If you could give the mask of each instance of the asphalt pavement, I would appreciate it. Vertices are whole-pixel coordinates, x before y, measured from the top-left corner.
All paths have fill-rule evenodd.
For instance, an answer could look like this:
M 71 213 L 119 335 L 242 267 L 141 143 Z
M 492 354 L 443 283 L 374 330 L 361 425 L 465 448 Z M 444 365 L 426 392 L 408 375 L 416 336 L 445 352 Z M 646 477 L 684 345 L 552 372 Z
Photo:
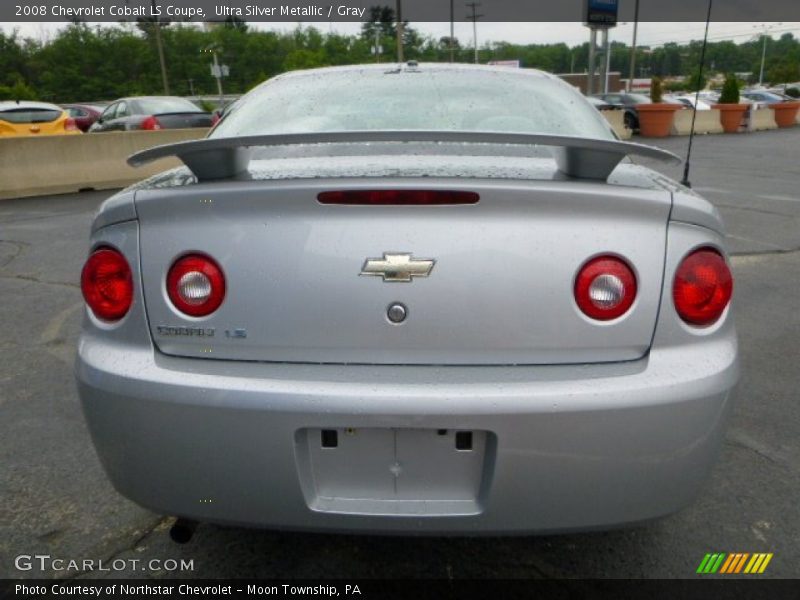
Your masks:
M 83 308 L 77 279 L 86 253 L 90 219 L 107 192 L 0 201 L 0 499 L 0 577 L 166 577 L 354 578 L 363 577 L 437 578 L 644 577 L 691 577 L 707 552 L 771 552 L 775 555 L 763 577 L 800 577 L 800 366 L 800 128 L 744 135 L 696 137 L 690 179 L 694 188 L 718 205 L 727 223 L 736 281 L 735 310 L 744 370 L 721 458 L 696 503 L 679 513 L 641 527 L 604 532 L 532 537 L 453 538 L 360 536 L 260 531 L 202 524 L 190 544 L 178 547 L 167 536 L 171 518 L 150 513 L 119 496 L 107 481 L 92 447 L 76 395 L 71 369 Z M 193 570 L 175 573 L 137 568 L 98 573 L 14 568 L 16 556 L 37 554 L 75 560 L 154 559 L 193 560 Z M 654 143 L 684 155 L 687 138 L 671 138 Z M 683 169 L 652 165 L 680 180 Z

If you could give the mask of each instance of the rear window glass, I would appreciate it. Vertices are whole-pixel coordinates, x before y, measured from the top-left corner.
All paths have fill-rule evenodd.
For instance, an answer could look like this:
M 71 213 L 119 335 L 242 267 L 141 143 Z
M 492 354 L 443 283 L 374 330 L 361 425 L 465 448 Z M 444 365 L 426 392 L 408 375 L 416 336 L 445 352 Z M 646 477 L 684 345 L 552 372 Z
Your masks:
M 423 64 L 418 71 L 373 69 L 332 71 L 315 71 L 272 81 L 258 88 L 237 102 L 236 108 L 218 126 L 210 137 L 223 137 L 260 134 L 371 130 L 416 130 L 489 131 L 572 135 L 600 139 L 614 139 L 602 116 L 575 90 L 561 81 L 515 71 L 426 68 Z
M 156 114 L 175 113 L 198 112 L 204 112 L 190 101 L 179 98 L 165 98 L 163 99 L 139 99 L 136 101 L 143 114 Z
M 62 114 L 61 110 L 42 109 L 30 108 L 19 108 L 0 111 L 0 119 L 9 123 L 40 123 L 56 121 Z

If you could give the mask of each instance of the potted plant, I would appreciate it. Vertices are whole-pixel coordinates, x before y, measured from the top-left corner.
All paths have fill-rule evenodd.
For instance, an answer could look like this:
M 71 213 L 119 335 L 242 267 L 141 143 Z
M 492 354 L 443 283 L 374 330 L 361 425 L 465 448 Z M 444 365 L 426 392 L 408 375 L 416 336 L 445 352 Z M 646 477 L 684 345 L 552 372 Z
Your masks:
M 655 76 L 651 81 L 651 88 L 650 92 L 651 100 L 651 104 L 640 104 L 636 105 L 639 118 L 639 126 L 640 134 L 645 137 L 665 137 L 669 135 L 672 125 L 675 111 L 682 109 L 683 105 L 662 102 L 663 91 L 661 79 Z
M 734 75 L 728 74 L 726 76 L 718 103 L 713 105 L 713 108 L 720 111 L 720 119 L 722 127 L 726 133 L 736 133 L 739 129 L 744 114 L 749 105 L 739 103 L 740 98 L 738 81 Z
M 778 102 L 769 105 L 769 108 L 773 110 L 775 121 L 779 128 L 791 127 L 795 125 L 798 111 L 800 108 L 800 101 L 792 101 Z

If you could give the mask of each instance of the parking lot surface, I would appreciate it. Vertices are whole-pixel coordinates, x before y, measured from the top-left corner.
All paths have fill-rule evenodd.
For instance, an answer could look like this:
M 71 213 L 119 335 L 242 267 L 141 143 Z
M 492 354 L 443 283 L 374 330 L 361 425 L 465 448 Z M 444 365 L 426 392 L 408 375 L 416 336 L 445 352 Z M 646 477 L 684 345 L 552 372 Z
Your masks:
M 72 366 L 83 307 L 77 279 L 85 257 L 91 216 L 108 192 L 0 201 L 0 351 L 0 555 L 0 577 L 298 577 L 331 578 L 388 577 L 406 578 L 691 577 L 707 552 L 774 552 L 774 557 L 763 577 L 800 577 L 800 403 L 798 399 L 800 336 L 800 128 L 735 136 L 696 137 L 691 181 L 695 189 L 719 207 L 727 223 L 736 284 L 734 301 L 743 368 L 736 404 L 720 460 L 696 503 L 676 515 L 633 529 L 539 537 L 481 538 L 381 537 L 263 531 L 201 524 L 192 542 L 180 547 L 169 540 L 170 517 L 151 513 L 118 496 L 104 476 L 83 421 L 72 376 Z M 193 570 L 173 573 L 163 569 L 128 568 L 113 572 L 17 571 L 13 560 L 20 554 L 45 554 L 69 560 L 158 559 L 193 559 Z M 671 138 L 655 144 L 685 155 L 687 138 Z M 653 166 L 680 180 L 683 168 Z

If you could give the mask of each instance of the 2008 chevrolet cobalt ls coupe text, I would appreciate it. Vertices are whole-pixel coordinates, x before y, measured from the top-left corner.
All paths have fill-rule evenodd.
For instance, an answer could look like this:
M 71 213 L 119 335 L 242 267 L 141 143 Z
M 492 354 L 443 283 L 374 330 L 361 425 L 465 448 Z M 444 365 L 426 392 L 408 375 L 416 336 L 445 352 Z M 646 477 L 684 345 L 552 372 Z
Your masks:
M 131 165 L 175 155 L 186 163 L 110 197 L 96 216 L 81 285 L 87 305 L 76 370 L 85 416 L 104 467 L 118 491 L 147 508 L 189 520 L 319 530 L 446 532 L 538 532 L 615 526 L 665 515 L 691 502 L 709 471 L 720 445 L 738 371 L 737 344 L 730 304 L 732 284 L 718 211 L 691 191 L 625 157 L 676 158 L 656 148 L 618 141 L 601 115 L 571 87 L 537 71 L 468 66 L 407 64 L 334 68 L 292 73 L 270 80 L 244 97 L 204 140 L 158 147 L 130 157 Z

